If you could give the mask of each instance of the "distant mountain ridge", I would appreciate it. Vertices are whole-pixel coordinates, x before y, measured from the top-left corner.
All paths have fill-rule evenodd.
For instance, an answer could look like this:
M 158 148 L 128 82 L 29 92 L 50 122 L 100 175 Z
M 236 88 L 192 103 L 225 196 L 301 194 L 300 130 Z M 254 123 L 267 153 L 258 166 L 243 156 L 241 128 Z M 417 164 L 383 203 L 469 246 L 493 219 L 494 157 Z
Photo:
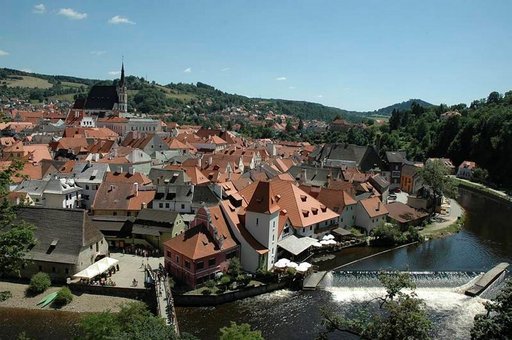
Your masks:
M 130 95 L 129 105 L 136 105 L 132 101 L 135 96 L 144 90 L 144 96 L 152 95 L 150 90 L 162 93 L 167 101 L 157 109 L 175 109 L 191 103 L 197 103 L 202 100 L 209 99 L 224 105 L 232 105 L 257 104 L 278 113 L 296 116 L 306 119 L 316 119 L 330 121 L 338 115 L 354 121 L 359 121 L 366 118 L 376 116 L 390 116 L 394 108 L 401 111 L 410 109 L 413 101 L 426 108 L 434 105 L 419 99 L 412 99 L 373 111 L 364 112 L 352 111 L 326 106 L 318 103 L 296 100 L 253 98 L 223 92 L 209 85 L 199 82 L 195 84 L 176 84 L 160 85 L 135 76 L 127 76 L 127 84 Z M 55 99 L 72 102 L 77 95 L 85 96 L 91 86 L 98 83 L 111 84 L 117 81 L 92 79 L 61 75 L 47 75 L 5 68 L 0 68 L 0 95 L 5 97 L 14 96 L 32 100 Z M 143 105 L 139 105 L 138 112 L 153 113 L 159 113 Z
M 362 114 L 377 116 L 391 116 L 393 110 L 404 111 L 409 110 L 414 102 L 422 107 L 427 108 L 434 106 L 433 104 L 427 102 L 420 99 L 409 99 L 409 100 L 391 105 L 374 111 L 362 112 Z

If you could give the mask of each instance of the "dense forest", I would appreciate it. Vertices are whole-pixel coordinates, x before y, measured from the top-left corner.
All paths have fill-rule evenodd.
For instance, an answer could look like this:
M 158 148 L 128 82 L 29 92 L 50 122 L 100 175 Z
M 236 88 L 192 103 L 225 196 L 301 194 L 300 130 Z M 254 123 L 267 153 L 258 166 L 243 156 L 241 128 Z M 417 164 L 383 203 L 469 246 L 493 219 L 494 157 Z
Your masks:
M 476 161 L 477 165 L 488 172 L 490 184 L 503 185 L 508 188 L 512 188 L 512 163 L 510 159 L 512 152 L 512 90 L 503 95 L 497 92 L 492 92 L 487 98 L 473 101 L 469 107 L 464 104 L 455 105 L 450 107 L 442 105 L 427 109 L 420 106 L 414 105 L 411 110 L 403 111 L 394 110 L 389 121 L 389 125 L 382 129 L 382 133 L 377 141 L 382 150 L 403 149 L 407 150 L 408 156 L 413 159 L 423 160 L 427 157 L 448 157 L 457 165 L 466 160 Z

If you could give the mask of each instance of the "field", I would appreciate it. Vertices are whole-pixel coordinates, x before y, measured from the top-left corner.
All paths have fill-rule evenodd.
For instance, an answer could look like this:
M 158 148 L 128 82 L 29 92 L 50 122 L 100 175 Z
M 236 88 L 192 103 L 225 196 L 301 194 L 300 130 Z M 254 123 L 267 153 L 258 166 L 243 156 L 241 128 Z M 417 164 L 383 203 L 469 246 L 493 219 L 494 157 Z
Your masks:
M 11 79 L 1 80 L 2 85 L 5 82 L 8 87 L 19 87 L 36 88 L 47 89 L 52 87 L 52 84 L 50 83 L 46 80 L 39 78 L 27 76 L 20 76 L 18 77 L 22 79 Z

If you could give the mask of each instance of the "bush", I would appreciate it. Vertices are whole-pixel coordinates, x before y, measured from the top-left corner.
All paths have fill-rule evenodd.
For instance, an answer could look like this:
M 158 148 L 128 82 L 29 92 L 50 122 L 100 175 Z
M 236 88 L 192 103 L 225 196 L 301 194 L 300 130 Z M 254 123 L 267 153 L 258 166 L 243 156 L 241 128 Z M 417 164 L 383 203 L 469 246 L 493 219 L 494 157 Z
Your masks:
M 293 268 L 290 267 L 286 269 L 286 273 L 290 276 L 294 276 L 296 274 L 296 270 L 297 269 Z
M 215 281 L 213 280 L 209 280 L 205 282 L 205 286 L 211 289 L 215 287 Z
M 51 286 L 51 281 L 50 276 L 46 273 L 40 272 L 38 273 L 33 275 L 30 281 L 30 284 L 28 289 L 30 293 L 35 294 L 39 294 L 43 292 Z
M 226 275 L 222 276 L 222 277 L 219 282 L 219 285 L 228 285 L 231 281 L 231 277 L 229 275 Z
M 73 296 L 69 288 L 67 287 L 62 287 L 58 292 L 55 300 L 54 300 L 57 305 L 63 306 L 68 304 L 73 300 Z
M 208 289 L 204 289 L 201 293 L 204 295 L 211 295 L 212 293 L 212 291 L 211 290 L 207 288 Z
M 12 293 L 9 291 L 4 291 L 0 292 L 0 302 L 5 301 L 10 298 L 12 297 Z

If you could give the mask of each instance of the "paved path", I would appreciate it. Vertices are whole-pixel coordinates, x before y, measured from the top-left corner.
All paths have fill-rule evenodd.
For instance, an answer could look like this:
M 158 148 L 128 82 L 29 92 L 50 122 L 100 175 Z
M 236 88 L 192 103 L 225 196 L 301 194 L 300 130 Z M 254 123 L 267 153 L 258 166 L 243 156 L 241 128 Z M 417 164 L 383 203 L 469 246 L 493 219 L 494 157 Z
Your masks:
M 143 264 L 149 264 L 154 269 L 159 267 L 159 263 L 163 263 L 163 257 L 158 258 L 154 257 L 144 258 L 144 257 L 131 254 L 115 253 L 111 253 L 109 257 L 119 260 L 119 264 L 120 270 L 112 275 L 111 279 L 120 287 L 128 287 L 133 288 L 133 279 L 137 280 L 138 284 L 136 288 L 144 288 L 144 268 Z
M 462 207 L 454 199 L 450 199 L 450 214 L 446 215 L 436 214 L 433 218 L 434 222 L 430 224 L 424 229 L 423 228 L 423 233 L 427 233 L 438 230 L 443 229 L 451 225 L 457 221 L 459 217 L 463 215 L 464 211 Z
M 478 183 L 468 180 L 460 178 L 456 178 L 455 176 L 451 176 L 453 177 L 458 181 L 466 183 L 470 186 L 480 187 L 481 188 L 494 193 L 497 195 L 510 200 L 512 198 L 504 192 L 490 188 L 482 184 Z

